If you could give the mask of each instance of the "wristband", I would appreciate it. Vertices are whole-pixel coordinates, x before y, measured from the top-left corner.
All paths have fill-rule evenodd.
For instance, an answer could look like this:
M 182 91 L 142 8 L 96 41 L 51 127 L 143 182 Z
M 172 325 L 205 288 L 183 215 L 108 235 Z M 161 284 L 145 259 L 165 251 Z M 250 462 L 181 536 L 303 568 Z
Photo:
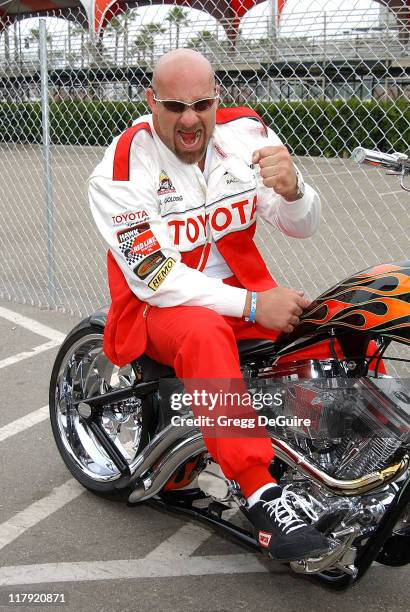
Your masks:
M 251 293 L 251 301 L 249 317 L 245 317 L 245 321 L 252 323 L 255 323 L 256 310 L 257 302 L 257 294 L 254 290 Z

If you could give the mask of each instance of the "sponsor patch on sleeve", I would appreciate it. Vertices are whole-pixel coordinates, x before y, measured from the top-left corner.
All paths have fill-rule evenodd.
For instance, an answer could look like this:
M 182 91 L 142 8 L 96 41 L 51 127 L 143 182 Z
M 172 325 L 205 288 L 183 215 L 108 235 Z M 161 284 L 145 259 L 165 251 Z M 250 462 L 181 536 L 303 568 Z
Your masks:
M 149 255 L 142 260 L 132 271 L 141 279 L 145 279 L 151 274 L 164 262 L 166 258 L 161 251 L 158 251 Z
M 125 242 L 150 229 L 150 223 L 140 223 L 142 224 L 135 225 L 131 227 L 121 230 L 117 232 L 117 239 L 120 244 Z
M 160 244 L 151 230 L 147 230 L 140 233 L 138 228 L 134 227 L 125 232 L 121 232 L 118 237 L 119 243 L 119 248 L 121 252 L 125 257 L 129 266 L 133 268 L 137 264 L 143 260 L 146 256 L 159 250 L 160 250 Z
M 169 274 L 176 262 L 173 258 L 169 257 L 151 280 L 148 286 L 154 291 L 156 291 Z
M 112 216 L 112 222 L 114 227 L 124 225 L 130 226 L 136 223 L 149 221 L 149 217 L 148 213 L 144 210 L 136 210 L 134 211 L 129 211 L 113 215 Z
M 148 255 L 160 249 L 160 246 L 156 238 L 151 230 L 145 232 L 134 238 L 130 250 L 133 254 L 137 254 Z

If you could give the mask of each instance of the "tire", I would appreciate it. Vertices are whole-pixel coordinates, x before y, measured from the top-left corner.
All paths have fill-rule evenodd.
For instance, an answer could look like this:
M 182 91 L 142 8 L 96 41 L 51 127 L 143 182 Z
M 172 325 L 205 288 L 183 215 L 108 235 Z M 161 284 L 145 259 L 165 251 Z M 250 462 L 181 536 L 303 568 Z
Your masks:
M 381 564 L 393 567 L 398 567 L 410 564 L 410 503 L 409 503 L 389 538 L 387 539 L 378 555 L 377 560 Z
M 400 534 L 393 534 L 385 543 L 376 560 L 381 564 L 392 567 L 400 567 L 410 563 L 410 532 L 406 533 Z
M 79 414 L 78 410 L 70 404 L 74 401 L 85 400 L 94 396 L 132 385 L 135 380 L 135 373 L 130 364 L 120 369 L 109 361 L 102 350 L 103 329 L 86 321 L 76 328 L 68 335 L 57 356 L 51 376 L 49 395 L 50 418 L 54 438 L 63 460 L 73 476 L 85 487 L 95 493 L 112 498 L 127 499 L 129 494 L 128 476 L 121 472 L 108 455 L 90 427 L 90 421 Z M 143 402 L 135 398 L 127 399 L 116 404 L 103 406 L 93 419 L 91 424 L 98 427 L 98 433 L 113 441 L 118 453 L 125 463 L 129 465 L 148 441 L 147 419 L 143 420 L 144 405 L 153 400 L 149 397 Z

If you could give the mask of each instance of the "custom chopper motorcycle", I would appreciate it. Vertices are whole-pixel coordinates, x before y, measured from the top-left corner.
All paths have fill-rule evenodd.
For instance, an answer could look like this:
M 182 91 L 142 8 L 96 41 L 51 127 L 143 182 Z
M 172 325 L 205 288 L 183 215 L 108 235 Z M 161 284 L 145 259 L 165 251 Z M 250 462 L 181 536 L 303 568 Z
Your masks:
M 307 519 L 327 537 L 331 547 L 323 556 L 289 562 L 293 571 L 313 575 L 335 588 L 342 588 L 357 581 L 374 561 L 394 567 L 410 563 L 410 388 L 405 379 L 387 376 L 385 367 L 391 343 L 408 352 L 410 344 L 410 261 L 377 265 L 346 279 L 319 296 L 300 317 L 300 323 L 291 334 L 283 334 L 276 343 L 265 340 L 238 341 L 243 374 L 250 393 L 280 388 L 284 399 L 280 406 L 269 407 L 269 417 L 296 415 L 295 425 L 283 425 L 281 419 L 269 419 L 268 431 L 276 455 L 271 470 L 282 486 L 304 498 L 300 511 L 308 507 Z M 208 522 L 255 550 L 259 549 L 250 529 L 224 518 L 224 513 L 237 507 L 246 518 L 246 503 L 236 482 L 227 480 L 206 450 L 200 430 L 192 425 L 175 426 L 171 424 L 170 394 L 180 383 L 172 369 L 154 362 L 144 355 L 121 369 L 107 360 L 101 348 L 107 309 L 101 309 L 77 325 L 67 337 L 58 354 L 50 380 L 50 417 L 55 440 L 67 468 L 82 485 L 98 494 L 126 499 L 132 504 L 150 500 L 154 505 Z M 354 160 L 388 168 L 391 174 L 400 175 L 403 190 L 405 177 L 410 174 L 410 158 L 401 154 L 388 155 L 359 148 L 353 152 Z M 321 357 L 324 345 L 330 348 L 330 358 Z M 303 425 L 305 417 L 309 417 L 310 426 Z M 396 361 L 410 362 L 399 355 Z

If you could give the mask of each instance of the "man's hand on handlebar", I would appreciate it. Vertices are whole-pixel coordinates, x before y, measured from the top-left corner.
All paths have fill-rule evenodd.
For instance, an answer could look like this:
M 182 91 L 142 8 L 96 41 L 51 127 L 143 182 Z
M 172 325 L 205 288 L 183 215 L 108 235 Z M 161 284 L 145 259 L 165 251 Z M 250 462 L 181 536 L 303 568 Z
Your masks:
M 284 287 L 277 287 L 267 291 L 259 292 L 257 296 L 257 300 L 256 315 L 255 319 L 257 323 L 269 329 L 274 329 L 284 332 L 291 332 L 299 322 L 299 318 L 303 311 L 311 304 L 311 300 L 304 297 L 304 292 Z M 246 302 L 243 315 L 248 317 L 250 309 L 251 293 L 248 291 Z

